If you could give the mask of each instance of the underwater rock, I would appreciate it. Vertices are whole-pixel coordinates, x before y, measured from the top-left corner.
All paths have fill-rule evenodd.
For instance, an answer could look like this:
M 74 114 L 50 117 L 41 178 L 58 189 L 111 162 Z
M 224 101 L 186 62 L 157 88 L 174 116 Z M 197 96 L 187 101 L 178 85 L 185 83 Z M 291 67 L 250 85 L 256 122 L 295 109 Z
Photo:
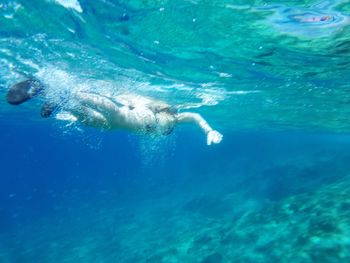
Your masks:
M 350 176 L 336 183 L 324 186 L 321 189 L 314 192 L 297 195 L 286 199 L 259 212 L 250 213 L 244 216 L 232 225 L 232 229 L 229 232 L 233 239 L 240 240 L 241 244 L 241 251 L 246 251 L 243 253 L 239 252 L 239 248 L 233 246 L 229 246 L 230 254 L 236 258 L 251 257 L 259 258 L 260 262 L 269 262 L 270 257 L 277 258 L 279 262 L 348 262 L 350 258 L 349 241 L 348 237 L 350 233 L 350 214 L 348 198 L 350 194 Z

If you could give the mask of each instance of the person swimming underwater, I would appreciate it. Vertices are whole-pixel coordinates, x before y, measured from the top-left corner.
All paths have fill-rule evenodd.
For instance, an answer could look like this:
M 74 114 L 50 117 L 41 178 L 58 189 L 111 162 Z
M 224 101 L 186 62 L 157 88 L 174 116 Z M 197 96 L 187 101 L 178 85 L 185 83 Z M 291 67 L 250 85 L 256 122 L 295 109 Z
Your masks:
M 329 22 L 334 19 L 334 17 L 330 15 L 311 16 L 310 16 L 306 16 L 296 15 L 291 17 L 297 22 L 304 23 L 314 23 Z
M 74 103 L 65 103 L 64 110 L 67 119 L 78 121 L 87 126 L 99 128 L 106 130 L 123 129 L 139 133 L 148 134 L 167 135 L 171 133 L 176 125 L 180 123 L 194 122 L 201 128 L 206 135 L 208 145 L 220 143 L 223 137 L 221 133 L 211 128 L 204 118 L 200 114 L 189 112 L 179 112 L 173 107 L 164 102 L 151 99 L 151 98 L 133 94 L 127 94 L 115 96 L 106 96 L 94 93 L 78 91 L 71 96 L 70 100 L 74 100 Z M 45 86 L 39 81 L 35 79 L 28 79 L 10 87 L 7 94 L 7 102 L 13 105 L 19 105 L 35 97 L 40 94 L 45 90 Z M 41 112 L 41 116 L 46 118 L 51 116 L 58 106 L 47 101 L 42 107 Z

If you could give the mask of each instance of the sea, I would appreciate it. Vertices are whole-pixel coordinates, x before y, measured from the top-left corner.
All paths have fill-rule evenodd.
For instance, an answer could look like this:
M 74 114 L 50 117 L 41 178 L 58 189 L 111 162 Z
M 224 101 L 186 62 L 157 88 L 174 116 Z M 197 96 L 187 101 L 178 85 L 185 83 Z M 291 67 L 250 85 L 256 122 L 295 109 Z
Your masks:
M 0 0 L 0 263 L 345 263 L 350 262 L 350 2 L 346 0 Z M 50 118 L 41 118 L 40 113 L 43 103 L 69 100 L 74 93 L 82 90 L 105 96 L 113 94 L 133 94 L 150 97 L 173 106 L 180 112 L 198 113 L 224 137 L 219 144 L 207 145 L 206 135 L 196 123 L 179 124 L 170 135 L 134 133 L 123 129 L 108 130 L 90 127 L 64 116 L 64 109 L 58 107 Z M 13 85 L 27 79 L 38 79 L 49 91 L 19 105 L 9 105 L 6 100 L 7 93 Z

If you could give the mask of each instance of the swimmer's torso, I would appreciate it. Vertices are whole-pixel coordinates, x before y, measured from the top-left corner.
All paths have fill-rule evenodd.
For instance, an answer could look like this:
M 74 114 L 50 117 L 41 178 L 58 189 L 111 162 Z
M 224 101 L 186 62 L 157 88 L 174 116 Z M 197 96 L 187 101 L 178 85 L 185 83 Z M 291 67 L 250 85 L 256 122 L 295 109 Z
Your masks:
M 87 98 L 91 102 L 87 105 L 83 103 L 78 107 L 72 108 L 69 110 L 76 118 L 78 120 L 86 125 L 106 129 L 125 129 L 141 133 L 169 134 L 174 128 L 176 121 L 175 115 L 166 110 L 170 108 L 169 104 L 159 101 L 154 101 L 148 98 L 137 95 L 126 95 L 110 97 L 105 97 L 94 94 L 85 93 L 78 96 L 79 97 Z
M 118 117 L 115 124 L 116 128 L 122 128 L 139 132 L 144 133 L 169 134 L 174 127 L 176 121 L 175 116 L 165 112 L 161 112 L 157 113 L 153 112 L 150 108 L 143 106 L 136 106 L 135 108 L 131 108 L 127 106 L 124 106 L 120 108 L 122 118 Z

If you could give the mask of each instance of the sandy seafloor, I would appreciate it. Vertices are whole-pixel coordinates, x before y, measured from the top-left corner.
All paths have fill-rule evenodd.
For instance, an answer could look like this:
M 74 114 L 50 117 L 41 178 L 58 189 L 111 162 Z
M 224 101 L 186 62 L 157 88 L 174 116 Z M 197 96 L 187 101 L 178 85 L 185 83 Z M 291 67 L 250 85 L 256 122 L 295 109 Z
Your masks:
M 258 132 L 227 133 L 223 144 L 212 147 L 206 146 L 199 131 L 189 127 L 179 130 L 171 137 L 161 140 L 130 135 L 123 133 L 102 133 L 92 130 L 69 135 L 60 133 L 53 122 L 39 123 L 37 127 L 20 124 L 5 129 L 1 138 L 2 154 L 1 215 L 0 258 L 2 262 L 190 262 L 346 262 L 350 259 L 349 240 L 350 225 L 349 214 L 349 191 L 350 187 L 349 168 L 349 137 L 344 135 Z

